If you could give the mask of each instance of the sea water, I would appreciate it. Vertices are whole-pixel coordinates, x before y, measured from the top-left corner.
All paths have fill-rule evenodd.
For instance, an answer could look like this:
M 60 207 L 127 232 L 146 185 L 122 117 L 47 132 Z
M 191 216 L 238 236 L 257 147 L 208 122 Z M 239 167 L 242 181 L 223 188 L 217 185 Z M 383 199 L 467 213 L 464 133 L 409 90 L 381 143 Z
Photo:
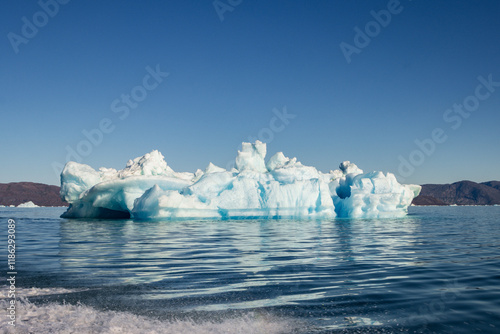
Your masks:
M 409 216 L 398 219 L 342 219 L 301 221 L 285 220 L 179 221 L 77 220 L 58 218 L 65 208 L 0 208 L 0 228 L 2 276 L 8 278 L 7 255 L 8 218 L 15 221 L 16 260 L 15 264 L 16 314 L 15 330 L 9 322 L 8 314 L 10 283 L 4 279 L 0 289 L 0 332 L 9 333 L 299 333 L 500 333 L 500 207 L 410 207 Z

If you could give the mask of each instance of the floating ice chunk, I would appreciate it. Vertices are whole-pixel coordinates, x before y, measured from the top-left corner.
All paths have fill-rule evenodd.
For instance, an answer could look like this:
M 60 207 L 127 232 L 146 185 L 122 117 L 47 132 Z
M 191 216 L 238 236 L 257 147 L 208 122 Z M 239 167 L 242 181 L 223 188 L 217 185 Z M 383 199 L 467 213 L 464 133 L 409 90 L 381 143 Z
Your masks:
M 31 201 L 29 201 L 18 205 L 17 207 L 22 208 L 34 208 L 39 207 L 39 206 L 35 204 Z
M 318 218 L 349 217 L 391 217 L 404 215 L 413 198 L 419 194 L 420 186 L 399 184 L 393 174 L 378 172 L 365 173 L 354 164 L 348 161 L 341 163 L 339 169 L 323 174 L 311 166 L 305 166 L 294 158 L 290 159 L 279 151 L 265 164 L 266 145 L 256 140 L 255 144 L 244 143 L 236 158 L 236 168 L 229 171 L 210 163 L 204 171 L 198 170 L 194 173 L 176 173 L 168 166 L 160 152 L 155 151 L 129 161 L 122 171 L 102 168 L 97 172 L 89 166 L 71 162 L 67 164 L 61 175 L 61 196 L 71 204 L 63 217 L 127 218 L 150 219 L 219 218 Z

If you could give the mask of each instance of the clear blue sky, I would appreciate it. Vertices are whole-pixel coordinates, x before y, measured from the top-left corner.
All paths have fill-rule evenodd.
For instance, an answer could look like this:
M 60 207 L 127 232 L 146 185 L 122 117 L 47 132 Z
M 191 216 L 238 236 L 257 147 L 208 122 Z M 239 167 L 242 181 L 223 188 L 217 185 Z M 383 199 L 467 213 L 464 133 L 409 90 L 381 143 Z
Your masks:
M 447 183 L 465 179 L 479 181 L 500 180 L 500 84 L 483 87 L 477 77 L 500 83 L 500 1 L 399 1 L 315 1 L 221 0 L 214 5 L 214 1 L 71 1 L 55 8 L 54 1 L 47 1 L 48 15 L 37 1 L 8 1 L 2 4 L 1 18 L 0 145 L 0 182 L 31 181 L 58 184 L 60 180 L 53 167 L 54 163 L 65 164 L 69 149 L 81 151 L 80 160 L 96 168 L 103 166 L 122 169 L 128 160 L 156 149 L 162 152 L 168 164 L 176 171 L 193 171 L 205 168 L 209 162 L 224 167 L 234 158 L 241 142 L 260 137 L 268 142 L 268 158 L 278 150 L 324 172 L 337 168 L 341 161 L 350 160 L 366 171 L 377 170 L 394 172 L 405 183 Z M 275 117 L 277 109 L 282 115 L 284 110 L 297 117 L 286 119 L 287 125 Z M 467 102 L 471 112 L 446 110 Z M 83 130 L 94 134 L 94 144 L 86 140 Z M 415 140 L 425 140 L 427 153 L 416 145 Z M 147 68 L 170 75 L 152 77 Z M 432 138 L 433 130 L 442 129 L 438 142 Z M 371 11 L 377 12 L 382 23 L 377 23 Z M 351 53 L 345 57 L 346 44 Z M 401 157 L 408 165 L 402 167 Z

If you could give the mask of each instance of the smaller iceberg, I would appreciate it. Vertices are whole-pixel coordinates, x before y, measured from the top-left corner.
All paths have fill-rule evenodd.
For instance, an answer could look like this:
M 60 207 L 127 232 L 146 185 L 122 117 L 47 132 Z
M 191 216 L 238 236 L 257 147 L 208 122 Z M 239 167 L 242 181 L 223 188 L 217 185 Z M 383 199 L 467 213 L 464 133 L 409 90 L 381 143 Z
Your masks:
M 229 171 L 209 163 L 204 171 L 198 170 L 194 173 L 178 173 L 168 166 L 162 154 L 156 150 L 128 162 L 123 170 L 104 168 L 96 170 L 87 165 L 71 162 L 67 163 L 61 174 L 61 198 L 71 204 L 62 217 L 70 218 L 125 218 L 148 219 L 183 219 L 206 218 L 217 219 L 268 218 L 272 219 L 287 218 L 305 219 L 310 218 L 355 218 L 398 217 L 406 215 L 408 207 L 421 190 L 419 185 L 400 185 L 393 174 L 380 172 L 365 173 L 353 163 L 345 161 L 340 164 L 339 169 L 324 173 L 311 166 L 305 166 L 294 158 L 288 158 L 281 152 L 276 153 L 266 163 L 267 144 L 257 141 L 253 143 L 243 143 L 235 161 L 235 168 Z
M 18 205 L 17 207 L 20 208 L 34 208 L 39 207 L 39 206 L 35 204 L 31 201 L 29 201 Z

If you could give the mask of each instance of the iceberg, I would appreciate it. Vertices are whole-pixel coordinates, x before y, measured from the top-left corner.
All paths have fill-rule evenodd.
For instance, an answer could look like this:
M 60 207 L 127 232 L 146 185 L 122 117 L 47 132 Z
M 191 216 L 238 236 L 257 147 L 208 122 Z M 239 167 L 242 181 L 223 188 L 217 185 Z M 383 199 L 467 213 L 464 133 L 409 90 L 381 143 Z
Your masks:
M 35 208 L 39 207 L 39 206 L 35 204 L 31 201 L 27 201 L 29 202 L 22 203 L 17 206 L 19 208 Z
M 267 151 L 266 144 L 256 140 L 256 143 L 243 143 L 235 161 L 235 168 L 227 170 L 210 163 L 203 171 L 199 169 L 194 173 L 178 173 L 168 166 L 162 154 L 156 150 L 129 161 L 124 169 L 118 171 L 110 168 L 94 169 L 87 165 L 68 161 L 61 174 L 61 198 L 70 204 L 62 218 L 93 218 L 176 219 L 224 219 L 261 218 L 274 219 L 287 218 L 298 219 L 363 218 L 398 217 L 406 215 L 408 207 L 421 190 L 419 185 L 401 185 L 392 173 L 374 172 L 365 173 L 353 163 L 345 161 L 340 164 L 339 169 L 324 173 L 311 166 L 305 166 L 295 158 L 288 158 L 281 152 L 276 153 L 266 163 L 265 159 Z

